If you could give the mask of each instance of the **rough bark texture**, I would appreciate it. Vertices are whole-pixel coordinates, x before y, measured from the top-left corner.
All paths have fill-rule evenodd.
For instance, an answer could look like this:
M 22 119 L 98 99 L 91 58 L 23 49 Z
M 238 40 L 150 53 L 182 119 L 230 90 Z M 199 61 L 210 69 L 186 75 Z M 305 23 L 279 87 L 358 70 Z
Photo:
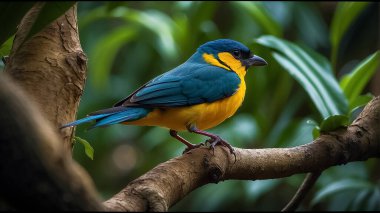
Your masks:
M 86 172 L 75 162 L 71 158 L 71 148 L 72 128 L 61 131 L 60 138 L 58 128 L 62 124 L 75 119 L 80 97 L 84 86 L 86 74 L 86 57 L 82 51 L 79 41 L 76 12 L 76 5 L 29 40 L 23 43 L 25 38 L 37 15 L 45 3 L 38 2 L 24 17 L 18 27 L 11 53 L 6 62 L 5 72 L 0 77 L 0 125 L 1 129 L 0 142 L 0 196 L 2 207 L 18 210 L 99 210 L 103 209 L 92 181 Z
M 35 5 L 23 18 L 18 28 L 14 41 L 11 53 L 7 61 L 5 72 L 11 76 L 17 84 L 21 86 L 31 100 L 37 103 L 45 118 L 49 120 L 56 129 L 62 125 L 71 121 L 75 120 L 78 106 L 84 87 L 86 76 L 86 63 L 87 59 L 82 50 L 79 39 L 77 23 L 76 5 L 67 11 L 67 12 L 30 39 L 24 43 L 23 42 L 40 10 L 44 4 L 40 2 Z M 72 144 L 73 128 L 67 128 L 60 131 L 62 137 L 66 148 L 71 151 Z
M 19 87 L 13 84 L 6 74 L 0 74 L 0 112 L 0 127 L 1 131 L 0 138 L 0 197 L 9 208 L 16 210 L 101 210 L 100 200 L 91 180 L 87 173 L 65 152 L 62 152 L 64 149 L 62 141 L 51 126 L 32 102 L 28 101 L 28 97 L 21 91 Z
M 228 150 L 220 147 L 215 148 L 215 156 L 206 148 L 201 148 L 194 150 L 189 153 L 159 165 L 139 178 L 130 183 L 126 188 L 104 203 L 108 209 L 122 211 L 166 211 L 194 189 L 208 183 L 212 183 L 231 179 L 248 180 L 268 179 L 285 177 L 300 173 L 315 172 L 322 171 L 332 166 L 344 164 L 354 161 L 363 161 L 373 157 L 380 157 L 380 132 L 378 128 L 380 124 L 380 97 L 377 97 L 368 104 L 360 115 L 350 126 L 322 135 L 314 141 L 308 144 L 291 148 L 245 149 L 235 148 L 237 160 L 229 154 Z
M 348 127 L 321 135 L 317 140 L 305 145 L 291 148 L 249 149 L 235 148 L 236 159 L 223 147 L 217 146 L 214 153 L 206 148 L 199 148 L 161 164 L 132 182 L 119 193 L 102 204 L 99 200 L 90 177 L 71 158 L 68 151 L 71 147 L 72 128 L 63 129 L 58 137 L 58 127 L 74 119 L 82 92 L 86 74 L 86 57 L 80 48 L 76 18 L 76 5 L 66 13 L 28 41 L 22 44 L 30 26 L 43 3 L 37 3 L 35 7 L 26 15 L 19 26 L 11 53 L 6 65 L 6 73 L 0 76 L 0 200 L 0 208 L 43 210 L 100 210 L 105 209 L 115 211 L 165 211 L 193 190 L 203 185 L 231 179 L 250 180 L 280 178 L 299 173 L 322 171 L 332 166 L 344 164 L 353 161 L 362 161 L 372 157 L 380 157 L 380 97 L 376 98 L 369 103 L 357 119 Z M 11 76 L 13 80 L 7 79 L 6 74 Z

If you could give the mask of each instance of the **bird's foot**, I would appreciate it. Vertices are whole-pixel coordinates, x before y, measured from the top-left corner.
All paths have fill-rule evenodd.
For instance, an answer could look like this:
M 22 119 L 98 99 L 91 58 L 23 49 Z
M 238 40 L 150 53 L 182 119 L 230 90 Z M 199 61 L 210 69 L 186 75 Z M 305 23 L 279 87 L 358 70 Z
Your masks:
M 187 148 L 184 150 L 182 154 L 184 154 L 192 150 L 193 149 L 198 148 L 202 146 L 206 146 L 205 145 L 204 143 L 200 143 L 198 144 L 187 144 Z
M 235 151 L 231 145 L 229 143 L 218 136 L 213 136 L 215 137 L 210 137 L 210 139 L 206 140 L 205 143 L 209 143 L 210 145 L 210 149 L 212 149 L 214 154 L 214 152 L 215 146 L 219 144 L 220 144 L 228 148 L 231 154 L 233 154 L 235 158 L 235 162 L 236 160 L 236 156 Z

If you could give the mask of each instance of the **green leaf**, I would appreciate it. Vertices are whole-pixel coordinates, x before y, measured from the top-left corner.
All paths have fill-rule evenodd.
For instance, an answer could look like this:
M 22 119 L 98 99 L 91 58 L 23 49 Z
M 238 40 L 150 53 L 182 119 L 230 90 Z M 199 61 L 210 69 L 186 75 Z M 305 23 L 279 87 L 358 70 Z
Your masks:
M 320 135 L 320 128 L 316 121 L 315 121 L 311 119 L 310 119 L 306 121 L 307 124 L 312 126 L 314 127 L 312 131 L 313 139 L 315 139 L 319 137 Z
M 321 47 L 325 47 L 329 45 L 329 30 L 327 26 L 326 22 L 322 16 L 322 11 L 317 9 L 314 4 L 307 2 L 294 2 L 292 13 L 297 14 L 297 18 L 293 18 L 295 23 L 294 29 L 297 33 L 294 32 L 300 40 L 304 42 L 309 46 L 314 48 Z
M 136 28 L 132 27 L 120 27 L 110 32 L 100 40 L 94 48 L 94 49 L 91 53 L 91 55 L 94 60 L 93 62 L 89 64 L 89 68 L 94 74 L 94 86 L 98 88 L 103 88 L 108 81 L 108 77 L 112 67 L 115 58 L 118 51 L 121 47 L 135 38 L 136 34 Z
M 0 57 L 9 55 L 10 52 L 12 47 L 14 36 L 14 35 L 12 36 L 5 42 L 1 45 L 0 46 Z
M 280 37 L 282 36 L 282 30 L 280 26 L 270 15 L 262 4 L 261 2 L 238 1 L 237 1 L 235 2 L 230 2 L 233 4 L 239 7 L 241 11 L 246 11 L 261 27 L 261 28 L 265 30 L 266 34 L 271 34 Z
M 85 154 L 92 160 L 93 160 L 94 153 L 94 149 L 93 148 L 89 142 L 81 138 L 76 136 L 74 139 L 76 143 L 77 142 L 78 142 L 83 145 L 85 150 Z
M 375 187 L 373 187 L 373 192 L 369 198 L 367 202 L 366 209 L 364 210 L 369 211 L 378 211 L 380 207 L 379 203 L 380 197 L 380 192 L 379 188 Z
M 358 191 L 352 202 L 350 204 L 350 208 L 349 210 L 355 211 L 355 210 L 357 211 L 361 209 L 364 203 L 366 203 L 366 201 L 368 198 L 368 197 L 372 191 L 371 189 L 366 189 Z
M 349 102 L 349 109 L 351 110 L 357 107 L 355 101 L 357 101 L 357 97 L 361 94 L 363 90 L 376 71 L 379 66 L 380 62 L 380 51 L 376 51 L 375 53 L 369 56 L 358 64 L 350 73 L 345 75 L 341 78 L 340 85 Z
M 321 189 L 321 190 L 316 193 L 316 195 L 312 201 L 311 200 L 312 205 L 314 205 L 319 202 L 328 197 L 346 190 L 353 190 L 367 188 L 371 187 L 372 185 L 368 182 L 355 179 L 345 179 L 340 181 L 334 182 Z
M 77 2 L 73 1 L 65 2 L 63 1 L 55 2 L 51 1 L 53 2 L 46 2 L 41 10 L 38 15 L 27 35 L 22 43 L 26 42 L 27 40 L 40 31 L 49 24 L 58 18 L 62 15 L 71 7 Z
M 312 132 L 313 138 L 314 139 L 318 138 L 320 135 L 320 127 L 319 126 L 315 126 L 317 127 L 313 128 Z
M 351 113 L 357 109 L 358 108 L 364 106 L 370 101 L 372 100 L 374 96 L 371 94 L 364 94 L 366 95 L 361 95 L 357 97 L 356 98 L 352 103 L 352 105 L 350 105 L 350 109 L 351 109 L 350 113 Z
M 128 21 L 131 21 L 140 25 L 148 29 L 157 35 L 158 39 L 157 46 L 158 51 L 167 59 L 171 60 L 175 59 L 178 55 L 178 51 L 173 34 L 177 29 L 175 23 L 169 16 L 162 12 L 157 10 L 150 10 L 142 11 L 130 9 L 126 9 L 125 7 L 120 7 L 115 9 L 112 13 L 112 17 L 121 17 Z
M 301 47 L 291 42 L 272 36 L 263 36 L 255 41 L 259 44 L 272 49 L 274 52 L 272 53 L 274 57 L 278 62 L 289 74 L 295 78 L 309 95 L 323 118 L 326 118 L 332 115 L 344 114 L 348 113 L 348 103 L 337 81 L 332 72 L 329 62 L 321 55 L 305 47 Z
M 332 65 L 335 66 L 340 42 L 341 42 L 342 38 L 349 27 L 357 17 L 360 13 L 368 4 L 368 2 L 339 2 L 332 21 L 330 32 L 331 32 L 330 37 L 331 42 L 332 46 L 332 53 L 331 55 Z
M 78 23 L 79 29 L 84 30 L 84 28 L 85 28 L 93 22 L 99 20 L 99 19 L 103 19 L 108 17 L 108 12 L 106 7 L 98 7 L 94 9 L 87 12 L 85 13 L 87 14 L 82 15 L 80 19 L 78 19 Z
M 17 27 L 19 24 L 21 20 L 26 13 L 35 3 L 36 2 L 0 2 L 0 21 L 1 25 L 0 36 L 0 45 L 3 46 L 3 43 L 7 41 L 10 37 L 16 33 Z
M 334 115 L 328 117 L 322 121 L 320 127 L 320 131 L 329 132 L 327 131 L 332 131 L 338 128 L 343 126 L 347 126 L 349 124 L 349 120 L 348 116 L 344 115 Z
M 318 123 L 314 120 L 310 119 L 306 121 L 306 124 L 314 126 L 318 126 Z

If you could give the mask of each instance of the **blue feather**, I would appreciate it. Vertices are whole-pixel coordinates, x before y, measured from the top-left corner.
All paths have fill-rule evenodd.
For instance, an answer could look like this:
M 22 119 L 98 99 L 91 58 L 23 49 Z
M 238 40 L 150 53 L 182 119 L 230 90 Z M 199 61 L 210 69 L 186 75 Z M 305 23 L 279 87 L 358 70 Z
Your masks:
M 76 121 L 63 125 L 61 128 L 65 128 L 67 127 L 74 126 L 84 123 L 90 122 L 97 119 L 101 119 L 100 118 L 108 116 L 110 114 L 98 114 L 100 115 L 95 115 L 86 117 Z
M 186 66 L 182 65 L 150 81 L 131 96 L 126 99 L 135 104 L 153 107 L 165 107 L 186 106 L 208 102 L 212 102 L 233 95 L 237 90 L 241 81 L 237 74 L 219 67 L 192 62 L 187 61 Z
M 112 111 L 108 113 L 103 113 L 99 114 L 91 115 L 85 118 L 66 124 L 61 127 L 62 128 L 79 125 L 80 124 L 90 122 L 96 120 L 96 122 L 90 129 L 101 126 L 104 126 L 118 123 L 127 121 L 131 121 L 139 119 L 146 116 L 153 109 L 141 108 L 127 107 L 124 107 L 117 109 L 117 111 Z
M 129 108 L 125 108 L 128 110 L 123 111 L 113 114 L 110 115 L 97 121 L 94 125 L 89 128 L 91 129 L 97 127 L 110 125 L 128 121 L 132 121 L 137 120 L 146 116 L 153 109 L 141 108 L 135 108 L 131 107 Z

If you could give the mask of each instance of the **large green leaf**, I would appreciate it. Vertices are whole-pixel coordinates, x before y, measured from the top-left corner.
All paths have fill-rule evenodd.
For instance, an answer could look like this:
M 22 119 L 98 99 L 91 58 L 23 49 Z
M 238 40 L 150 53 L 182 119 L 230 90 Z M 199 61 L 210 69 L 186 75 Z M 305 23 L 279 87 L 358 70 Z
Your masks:
M 10 37 L 16 33 L 17 27 L 23 17 L 29 9 L 33 6 L 35 2 L 0 2 L 0 21 L 1 25 L 0 36 L 0 45 L 4 45 L 2 44 L 10 38 Z
M 343 191 L 348 190 L 355 190 L 367 188 L 371 188 L 372 186 L 371 182 L 361 180 L 353 179 L 345 179 L 340 181 L 334 182 L 318 191 L 311 203 L 314 205 L 315 204 L 330 196 L 332 196 Z
M 366 204 L 367 201 L 369 196 L 370 196 L 373 191 L 373 190 L 366 188 L 363 190 L 358 190 L 357 194 L 356 195 L 350 204 L 348 211 L 349 210 L 354 211 L 363 210 L 363 204 Z
M 332 65 L 335 66 L 337 56 L 340 42 L 345 33 L 356 18 L 360 13 L 368 4 L 368 2 L 339 2 L 332 21 L 331 28 L 330 38 L 332 46 L 332 53 L 331 55 Z
M 93 62 L 89 64 L 89 68 L 94 74 L 94 85 L 98 88 L 103 88 L 108 81 L 108 77 L 114 61 L 116 55 L 119 49 L 125 44 L 132 40 L 136 35 L 136 28 L 132 27 L 121 27 L 116 29 L 109 33 L 98 42 L 94 49 L 91 53 L 92 59 L 93 57 Z
M 269 14 L 264 7 L 261 2 L 238 1 L 237 1 L 236 2 L 232 2 L 232 3 L 240 8 L 240 10 L 248 12 L 249 15 L 260 25 L 262 29 L 264 29 L 267 34 L 271 34 L 280 37 L 282 34 L 282 30 L 280 26 Z
M 380 51 L 376 51 L 375 53 L 369 56 L 358 64 L 352 71 L 341 78 L 340 85 L 349 102 L 350 110 L 351 110 L 357 106 L 356 102 L 359 95 L 360 95 L 367 84 L 372 77 L 379 66 L 380 62 Z
M 130 21 L 138 24 L 148 29 L 156 34 L 158 39 L 157 46 L 159 52 L 163 55 L 165 59 L 171 60 L 175 59 L 178 55 L 178 51 L 173 34 L 176 31 L 177 27 L 174 22 L 169 16 L 162 12 L 157 10 L 151 10 L 141 11 L 132 9 L 128 9 L 124 7 L 118 7 L 110 14 L 114 17 L 118 17 L 123 18 L 127 21 Z
M 323 118 L 325 118 L 333 115 L 346 114 L 348 111 L 348 103 L 336 79 L 332 73 L 330 64 L 323 56 L 305 47 L 301 47 L 291 42 L 272 36 L 263 36 L 256 40 L 259 44 L 272 49 L 274 52 L 272 53 L 274 57 L 284 69 L 292 75 L 303 87 L 310 97 Z

